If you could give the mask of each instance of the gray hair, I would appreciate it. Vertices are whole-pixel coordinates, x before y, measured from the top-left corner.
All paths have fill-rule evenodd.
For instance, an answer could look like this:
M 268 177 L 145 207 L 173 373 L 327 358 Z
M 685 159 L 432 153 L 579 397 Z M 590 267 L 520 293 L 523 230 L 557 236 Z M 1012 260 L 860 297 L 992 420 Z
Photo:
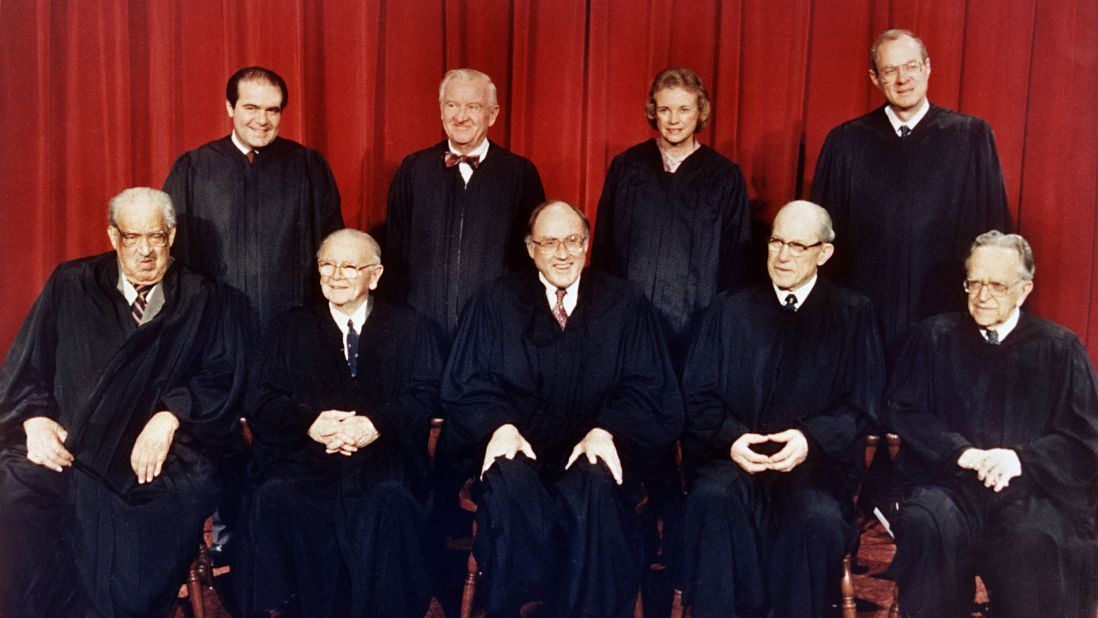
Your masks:
M 498 103 L 496 87 L 490 76 L 480 71 L 469 68 L 450 69 L 445 75 L 439 85 L 439 100 L 440 104 L 443 102 L 445 87 L 452 79 L 474 80 L 478 80 L 486 82 L 488 87 L 488 103 L 489 107 L 495 107 Z
M 827 210 L 821 206 L 813 202 L 805 200 L 795 200 L 784 205 L 775 216 L 775 218 L 787 209 L 802 209 L 807 211 L 817 220 L 818 228 L 818 237 L 821 242 L 828 243 L 833 243 L 836 237 L 832 220 Z
M 316 254 L 317 258 L 319 258 L 325 247 L 329 242 L 345 238 L 359 242 L 365 245 L 376 257 L 379 264 L 381 261 L 381 248 L 378 242 L 369 234 L 360 230 L 352 228 L 342 228 L 327 235 L 323 240 Z
M 108 224 L 117 228 L 117 218 L 119 210 L 125 206 L 139 202 L 146 202 L 156 206 L 160 209 L 166 227 L 170 229 L 176 227 L 176 217 L 174 207 L 170 195 L 162 191 L 147 187 L 136 187 L 126 189 L 110 199 L 108 206 Z
M 590 237 L 590 225 L 589 220 L 584 212 L 572 204 L 562 200 L 550 199 L 538 205 L 531 213 L 528 219 L 527 232 L 524 240 L 528 241 L 531 239 L 534 226 L 541 213 L 548 208 L 555 205 L 561 205 L 566 207 L 581 220 L 585 237 Z
M 1021 262 L 1021 274 L 1024 280 L 1033 280 L 1035 273 L 1035 261 L 1032 249 L 1027 240 L 1018 234 L 1004 234 L 997 230 L 992 230 L 978 235 L 971 245 L 968 256 L 965 261 L 966 272 L 968 269 L 972 254 L 980 247 L 998 247 L 1016 250 Z
M 903 29 L 890 29 L 879 35 L 873 43 L 870 50 L 870 65 L 875 74 L 878 68 L 876 65 L 876 53 L 880 45 L 886 42 L 898 40 L 905 37 L 909 37 L 917 43 L 919 47 L 922 61 L 925 61 L 928 57 L 925 45 L 919 37 L 909 30 Z

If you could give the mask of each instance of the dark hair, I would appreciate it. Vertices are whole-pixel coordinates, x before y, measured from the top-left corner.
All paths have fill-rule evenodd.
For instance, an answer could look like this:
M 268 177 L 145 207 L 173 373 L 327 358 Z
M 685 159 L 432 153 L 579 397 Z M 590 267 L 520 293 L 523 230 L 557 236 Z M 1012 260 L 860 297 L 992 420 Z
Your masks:
M 530 239 L 532 231 L 537 219 L 544 210 L 551 206 L 559 204 L 567 207 L 582 220 L 585 238 L 590 236 L 590 224 L 588 219 L 584 212 L 568 202 L 561 200 L 550 199 L 538 205 L 531 213 L 528 222 L 526 240 Z
M 288 102 L 288 90 L 284 79 L 273 71 L 259 66 L 251 66 L 237 70 L 229 79 L 226 86 L 226 99 L 231 107 L 235 107 L 239 94 L 239 85 L 240 81 L 251 82 L 265 82 L 280 89 L 282 97 L 280 107 L 285 108 Z
M 891 29 L 884 32 L 876 38 L 871 47 L 870 54 L 870 62 L 872 71 L 876 73 L 878 68 L 876 65 L 876 53 L 880 45 L 885 42 L 898 40 L 905 37 L 910 38 L 916 42 L 920 50 L 921 58 L 924 62 L 928 57 L 926 48 L 921 39 L 909 30 L 903 29 Z
M 700 131 L 707 125 L 710 115 L 710 105 L 704 85 L 696 73 L 687 67 L 671 67 L 660 72 L 652 81 L 645 107 L 645 114 L 650 124 L 654 129 L 658 129 L 656 111 L 655 94 L 661 90 L 669 88 L 681 88 L 693 92 L 697 95 L 698 119 L 695 129 L 695 133 Z

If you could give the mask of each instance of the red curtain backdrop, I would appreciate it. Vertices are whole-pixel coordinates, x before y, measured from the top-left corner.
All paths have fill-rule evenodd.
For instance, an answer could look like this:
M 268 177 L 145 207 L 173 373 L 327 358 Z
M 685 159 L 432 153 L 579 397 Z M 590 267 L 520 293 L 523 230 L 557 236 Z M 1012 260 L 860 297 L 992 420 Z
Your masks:
M 125 186 L 160 186 L 176 155 L 229 132 L 223 93 L 225 79 L 240 66 L 260 64 L 282 73 L 291 88 L 281 133 L 324 152 L 340 185 L 346 222 L 369 229 L 384 220 L 387 186 L 402 156 L 440 140 L 436 86 L 445 69 L 471 65 L 494 77 L 503 109 L 490 137 L 537 163 L 549 195 L 575 202 L 593 217 L 605 172 L 614 153 L 653 135 L 641 112 L 650 78 L 667 65 L 694 67 L 709 86 L 715 118 L 700 138 L 745 168 L 756 218 L 766 223 L 783 202 L 808 194 L 817 154 L 830 127 L 881 104 L 866 75 L 872 37 L 890 27 L 910 28 L 922 36 L 932 58 L 931 101 L 988 119 L 996 133 L 1014 220 L 1036 248 L 1038 270 L 1034 309 L 1078 333 L 1098 360 L 1098 216 L 1098 1 L 1082 0 L 371 0 L 0 0 L 0 351 L 5 351 L 50 271 L 63 260 L 107 250 L 105 202 Z

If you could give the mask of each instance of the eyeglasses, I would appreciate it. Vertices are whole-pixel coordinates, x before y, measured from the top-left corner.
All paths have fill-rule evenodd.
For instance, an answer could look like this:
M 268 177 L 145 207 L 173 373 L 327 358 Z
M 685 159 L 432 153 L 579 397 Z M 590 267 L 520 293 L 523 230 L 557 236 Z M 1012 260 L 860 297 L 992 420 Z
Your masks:
M 811 244 L 806 244 L 794 241 L 787 241 L 771 236 L 768 241 L 768 250 L 774 253 L 779 253 L 783 247 L 788 248 L 790 256 L 799 257 L 809 249 L 822 245 L 824 241 L 818 241 Z
M 128 232 L 123 230 L 117 226 L 112 226 L 117 231 L 123 246 L 129 248 L 139 244 L 142 238 L 146 239 L 149 245 L 155 247 L 163 247 L 168 244 L 169 234 L 163 230 L 154 232 L 144 233 Z
M 878 81 L 883 84 L 887 84 L 892 82 L 897 79 L 902 71 L 904 75 L 916 75 L 921 73 L 925 65 L 925 61 L 921 60 L 912 60 L 902 65 L 883 67 L 877 71 Z
M 998 297 L 1005 296 L 1013 286 L 1023 281 L 1025 279 L 1020 279 L 1008 284 L 1000 282 L 992 281 L 964 280 L 963 284 L 963 288 L 967 294 L 974 296 L 978 295 L 982 289 L 987 289 L 990 295 Z
M 380 263 L 374 263 L 362 266 L 344 263 L 338 264 L 325 261 L 318 261 L 318 266 L 320 275 L 326 277 L 331 277 L 338 271 L 341 277 L 345 279 L 356 279 L 360 274 L 362 270 L 373 268 L 380 265 Z
M 548 238 L 540 240 L 529 238 L 528 241 L 538 247 L 540 254 L 545 255 L 551 255 L 556 253 L 562 244 L 568 253 L 578 253 L 583 251 L 587 238 L 585 235 L 577 235 L 573 234 L 562 239 L 554 238 Z

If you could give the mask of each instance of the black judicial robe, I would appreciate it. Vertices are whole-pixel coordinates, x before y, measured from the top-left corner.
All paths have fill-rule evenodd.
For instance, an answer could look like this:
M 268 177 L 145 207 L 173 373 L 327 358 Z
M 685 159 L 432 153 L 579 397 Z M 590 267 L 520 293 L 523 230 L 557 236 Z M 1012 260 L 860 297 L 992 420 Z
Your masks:
M 477 554 L 487 579 L 483 588 L 490 600 L 489 610 L 519 602 L 543 572 L 550 579 L 548 601 L 556 605 L 557 615 L 615 615 L 632 607 L 641 565 L 633 508 L 640 496 L 637 462 L 648 460 L 672 443 L 681 429 L 682 409 L 678 386 L 651 305 L 632 284 L 598 271 L 585 270 L 579 284 L 578 303 L 563 332 L 550 312 L 543 285 L 534 273 L 513 273 L 483 286 L 465 312 L 443 380 L 441 395 L 447 421 L 441 444 L 443 451 L 468 463 L 470 473 L 478 470 L 491 434 L 503 424 L 513 423 L 536 451 L 536 462 L 518 456 L 515 463 L 501 461 L 486 473 L 479 496 Z M 562 470 L 573 448 L 594 426 L 610 431 L 623 466 L 624 485 L 618 488 L 599 465 L 590 467 L 582 457 L 567 474 Z M 532 484 L 529 475 L 518 468 L 537 472 Z M 509 527 L 517 519 L 526 525 Z
M 255 335 L 262 334 L 274 319 L 292 307 L 309 304 L 318 299 L 319 281 L 314 260 L 320 243 L 327 234 L 343 227 L 339 192 L 331 170 L 321 153 L 281 137 L 259 151 L 251 165 L 228 136 L 182 154 L 175 162 L 162 188 L 171 195 L 177 213 L 177 234 L 172 253 L 184 263 L 243 292 L 250 304 L 249 315 Z
M 357 379 L 351 377 L 343 351 L 343 339 L 326 303 L 293 310 L 278 321 L 265 338 L 257 383 L 248 401 L 253 419 L 255 496 L 249 513 L 254 563 L 254 610 L 272 609 L 295 592 L 302 616 L 423 616 L 429 600 L 422 537 L 426 505 L 427 441 L 430 417 L 437 415 L 438 383 L 443 364 L 433 326 L 410 310 L 376 299 L 360 336 Z M 321 411 L 330 409 L 353 410 L 370 418 L 381 436 L 351 457 L 324 453 L 324 446 L 309 438 L 306 432 Z M 348 585 L 340 585 L 341 572 Z
M 856 537 L 852 500 L 863 466 L 863 429 L 878 413 L 884 378 L 883 354 L 872 306 L 865 298 L 819 278 L 798 312 L 785 311 L 768 283 L 718 297 L 702 319 L 684 369 L 683 388 L 687 411 L 683 440 L 684 459 L 691 482 L 686 506 L 684 592 L 697 616 L 728 615 L 730 608 L 759 610 L 765 603 L 765 590 L 769 588 L 772 615 L 823 615 L 830 581 L 836 580 L 840 558 Z M 750 476 L 730 460 L 730 447 L 743 433 L 775 433 L 793 428 L 803 431 L 809 443 L 808 458 L 790 473 L 765 472 Z
M 1035 586 L 1044 575 L 1077 572 L 1080 546 L 1092 562 L 1096 547 L 1093 533 L 1095 484 L 1098 473 L 1098 382 L 1083 344 L 1068 330 L 1023 311 L 1015 329 L 998 345 L 989 345 L 967 313 L 957 312 L 937 316 L 921 323 L 904 347 L 890 381 L 885 410 L 886 425 L 902 437 L 898 466 L 919 487 L 935 487 L 954 497 L 972 523 L 1001 509 L 1018 509 L 1010 519 L 1019 523 L 1033 522 L 1058 543 L 1058 564 L 1041 565 L 1032 553 L 1019 564 L 1003 559 L 988 559 L 975 568 L 992 569 Z M 955 463 L 962 452 L 968 448 L 1010 448 L 1017 453 L 1023 472 L 998 494 L 980 484 L 974 471 L 962 470 Z M 905 508 L 896 529 L 901 551 L 893 568 L 902 578 L 911 573 L 909 558 L 936 556 L 925 541 L 919 541 L 920 550 L 911 554 L 903 551 Z M 1066 582 L 1067 596 L 1094 594 L 1094 570 L 1077 581 Z M 1007 551 L 1017 543 L 1008 530 L 1003 537 L 987 532 L 985 544 Z M 1041 515 L 1042 505 L 1051 505 L 1057 515 Z M 1053 522 L 1064 518 L 1072 531 L 1066 532 Z M 996 592 L 988 581 L 992 604 L 996 604 Z M 1085 606 L 1086 598 L 1067 601 Z M 941 564 L 934 573 L 948 572 Z
M 449 144 L 445 141 L 407 156 L 395 174 L 389 190 L 385 260 L 387 274 L 379 289 L 381 293 L 409 305 L 438 324 L 449 340 L 454 335 L 462 307 L 481 284 L 512 270 L 530 268 L 523 241 L 530 212 L 546 198 L 541 180 L 533 163 L 491 142 L 486 156 L 465 185 L 458 167 L 445 168 L 443 160 Z
M 703 144 L 672 173 L 665 172 L 656 140 L 648 140 L 617 155 L 611 163 L 599 203 L 591 265 L 636 283 L 656 308 L 677 364 L 681 361 L 689 341 L 689 329 L 693 319 L 719 292 L 743 285 L 750 255 L 750 213 L 745 182 L 739 166 Z
M 232 438 L 237 400 L 243 386 L 243 363 L 234 297 L 223 286 L 175 262 L 162 280 L 165 307 L 148 323 L 135 328 L 127 302 L 116 288 L 119 270 L 114 252 L 64 263 L 55 270 L 12 345 L 0 375 L 0 552 L 9 566 L 0 577 L 0 614 L 16 616 L 153 616 L 167 613 L 197 546 L 205 518 L 212 512 L 219 484 L 216 468 L 219 450 Z M 159 410 L 170 410 L 180 421 L 160 477 L 140 486 L 128 462 L 134 442 L 148 420 Z M 27 461 L 22 421 L 35 416 L 51 417 L 68 431 L 66 446 L 77 462 L 58 474 Z
M 893 130 L 882 107 L 831 130 L 818 157 L 810 198 L 829 210 L 837 233 L 835 258 L 826 269 L 841 284 L 868 297 L 877 309 L 885 347 L 894 353 L 904 334 L 920 320 L 946 311 L 962 309 L 963 295 L 956 293 L 964 276 L 963 263 L 974 237 L 993 228 L 1009 233 L 1011 224 L 1003 178 L 991 127 L 980 119 L 933 105 L 907 138 L 900 138 Z

